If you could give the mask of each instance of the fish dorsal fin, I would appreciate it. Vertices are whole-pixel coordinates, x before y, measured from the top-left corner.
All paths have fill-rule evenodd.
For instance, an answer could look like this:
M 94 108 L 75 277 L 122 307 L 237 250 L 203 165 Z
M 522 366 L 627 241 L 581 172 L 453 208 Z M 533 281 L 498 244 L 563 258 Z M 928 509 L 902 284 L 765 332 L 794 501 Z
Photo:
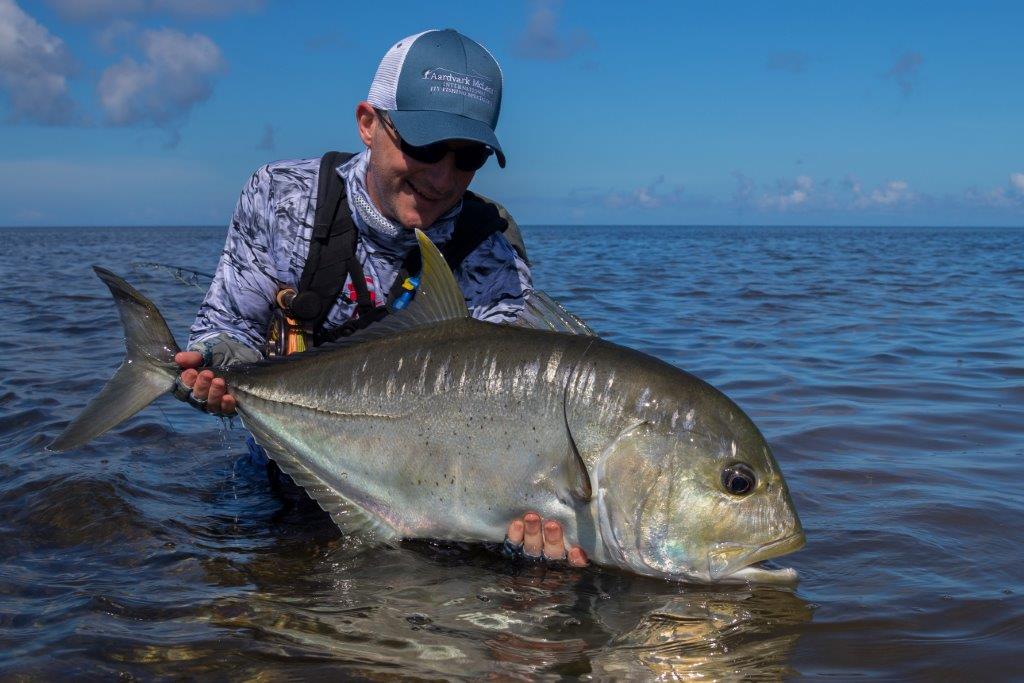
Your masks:
M 346 346 L 449 320 L 468 318 L 469 314 L 464 297 L 444 257 L 423 231 L 415 230 L 422 258 L 422 269 L 419 286 L 414 298 L 406 308 L 391 313 L 378 322 L 339 340 L 322 346 L 327 347 Z
M 523 309 L 515 320 L 511 324 L 515 326 L 566 333 L 584 336 L 598 336 L 596 332 L 583 320 L 568 310 L 559 302 L 541 290 L 535 290 L 527 300 Z

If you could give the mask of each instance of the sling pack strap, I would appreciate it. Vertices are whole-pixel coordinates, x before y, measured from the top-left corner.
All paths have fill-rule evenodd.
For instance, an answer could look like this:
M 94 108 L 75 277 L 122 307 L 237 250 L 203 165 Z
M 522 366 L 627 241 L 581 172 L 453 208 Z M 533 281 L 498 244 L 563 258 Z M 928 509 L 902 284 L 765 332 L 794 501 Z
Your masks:
M 374 307 L 369 295 L 361 265 L 356 257 L 355 248 L 357 233 L 345 196 L 345 186 L 335 171 L 336 167 L 352 157 L 351 153 L 327 152 L 321 159 L 318 177 L 317 202 L 309 251 L 299 283 L 298 292 L 290 304 L 290 313 L 307 328 L 315 332 L 319 330 L 340 293 L 349 275 L 357 294 L 358 309 L 361 315 L 370 312 Z

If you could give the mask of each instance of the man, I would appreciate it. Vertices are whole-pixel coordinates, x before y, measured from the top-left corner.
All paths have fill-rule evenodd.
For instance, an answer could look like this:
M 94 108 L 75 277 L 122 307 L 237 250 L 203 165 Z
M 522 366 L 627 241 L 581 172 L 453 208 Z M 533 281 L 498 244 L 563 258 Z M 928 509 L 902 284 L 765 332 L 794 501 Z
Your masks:
M 333 157 L 271 163 L 258 169 L 243 190 L 230 225 L 226 245 L 214 279 L 192 327 L 188 350 L 175 358 L 181 368 L 179 397 L 213 414 L 234 414 L 235 402 L 224 380 L 201 368 L 262 359 L 275 308 L 283 306 L 288 317 L 298 317 L 312 344 L 336 338 L 373 323 L 396 295 L 414 288 L 404 276 L 413 273 L 408 256 L 416 244 L 413 228 L 423 230 L 446 254 L 474 318 L 499 323 L 513 321 L 532 292 L 532 279 L 525 259 L 500 230 L 484 231 L 466 216 L 485 216 L 490 204 L 467 191 L 475 173 L 493 154 L 503 168 L 506 158 L 495 134 L 502 93 L 502 76 L 498 64 L 484 47 L 451 29 L 410 35 L 390 48 L 379 65 L 367 99 L 356 106 L 356 125 L 366 149 L 333 167 Z M 531 513 L 510 523 L 505 549 L 535 557 L 565 559 L 581 567 L 588 561 L 579 547 L 566 550 L 560 524 Z

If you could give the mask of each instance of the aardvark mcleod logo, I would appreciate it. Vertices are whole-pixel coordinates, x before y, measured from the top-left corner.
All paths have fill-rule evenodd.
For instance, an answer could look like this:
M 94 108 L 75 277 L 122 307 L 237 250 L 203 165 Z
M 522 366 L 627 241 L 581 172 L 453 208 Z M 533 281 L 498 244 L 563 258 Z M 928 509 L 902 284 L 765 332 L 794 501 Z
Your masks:
M 430 68 L 423 71 L 423 79 L 431 82 L 430 89 L 431 94 L 436 92 L 466 96 L 492 106 L 495 96 L 495 88 L 492 84 L 492 80 L 484 76 L 466 74 L 444 68 Z

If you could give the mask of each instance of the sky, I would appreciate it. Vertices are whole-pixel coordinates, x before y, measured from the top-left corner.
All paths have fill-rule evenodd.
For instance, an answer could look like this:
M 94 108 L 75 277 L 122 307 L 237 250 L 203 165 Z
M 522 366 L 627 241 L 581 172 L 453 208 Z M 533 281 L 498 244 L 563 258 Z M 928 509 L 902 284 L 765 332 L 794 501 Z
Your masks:
M 1024 226 L 1024 2 L 617 2 L 537 0 L 499 2 L 401 2 L 369 3 L 249 0 L 0 0 L 0 226 L 226 225 L 242 185 L 255 168 L 272 160 L 320 156 L 325 150 L 361 150 L 353 116 L 386 49 L 403 37 L 430 28 L 456 28 L 489 48 L 503 67 L 504 97 L 497 132 L 509 162 L 502 170 L 492 161 L 477 174 L 472 189 L 501 201 L 522 224 L 835 225 Z

